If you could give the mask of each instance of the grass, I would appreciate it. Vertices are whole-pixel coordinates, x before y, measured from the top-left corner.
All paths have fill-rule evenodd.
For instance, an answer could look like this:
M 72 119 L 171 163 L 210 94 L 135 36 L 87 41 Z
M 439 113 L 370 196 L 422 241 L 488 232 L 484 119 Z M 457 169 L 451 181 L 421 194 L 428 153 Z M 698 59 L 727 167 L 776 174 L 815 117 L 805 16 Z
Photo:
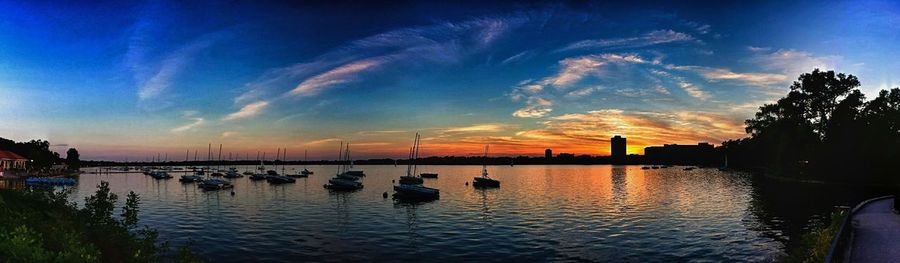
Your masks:
M 792 249 L 788 255 L 778 261 L 787 262 L 824 262 L 829 251 L 833 240 L 839 231 L 842 223 L 849 215 L 851 211 L 841 209 L 831 213 L 829 222 L 825 223 L 819 223 L 812 226 L 809 231 L 801 236 L 800 243 L 796 248 Z

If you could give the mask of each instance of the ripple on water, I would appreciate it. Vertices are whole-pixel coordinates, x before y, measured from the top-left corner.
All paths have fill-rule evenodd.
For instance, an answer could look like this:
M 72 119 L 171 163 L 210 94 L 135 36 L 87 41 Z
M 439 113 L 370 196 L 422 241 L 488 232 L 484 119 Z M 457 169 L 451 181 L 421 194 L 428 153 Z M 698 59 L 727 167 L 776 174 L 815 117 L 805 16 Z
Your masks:
M 105 175 L 84 174 L 73 198 L 79 200 L 90 194 L 101 180 L 109 181 L 113 191 L 123 196 L 130 190 L 142 195 L 141 224 L 159 229 L 162 238 L 179 245 L 192 241 L 200 254 L 215 261 L 273 261 L 278 262 L 311 261 L 325 262 L 342 261 L 667 261 L 767 261 L 782 253 L 782 241 L 772 239 L 783 234 L 771 226 L 782 223 L 777 216 L 762 221 L 750 206 L 751 186 L 746 176 L 704 169 L 689 172 L 678 169 L 641 170 L 635 166 L 544 166 L 488 167 L 491 174 L 504 183 L 503 188 L 480 190 L 465 185 L 481 168 L 476 166 L 435 166 L 418 168 L 441 173 L 440 179 L 424 181 L 426 185 L 441 188 L 441 200 L 415 204 L 398 204 L 380 195 L 391 190 L 391 180 L 402 174 L 404 167 L 382 166 L 359 166 L 369 175 L 362 179 L 367 188 L 353 193 L 330 192 L 322 188 L 334 167 L 312 166 L 317 174 L 293 184 L 276 186 L 243 178 L 235 179 L 234 197 L 227 191 L 206 193 L 192 184 L 182 184 L 176 180 L 157 181 L 141 174 Z

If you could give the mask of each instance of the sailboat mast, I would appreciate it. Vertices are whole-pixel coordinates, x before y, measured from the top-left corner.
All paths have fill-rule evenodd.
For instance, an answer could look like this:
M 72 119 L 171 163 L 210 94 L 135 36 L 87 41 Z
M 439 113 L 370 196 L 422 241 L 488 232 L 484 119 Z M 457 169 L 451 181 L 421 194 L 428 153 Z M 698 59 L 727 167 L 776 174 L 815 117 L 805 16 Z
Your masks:
M 408 154 L 407 174 L 407 176 L 409 176 L 411 175 L 411 173 L 413 162 L 412 158 L 413 156 L 413 150 L 414 146 L 412 147 L 410 147 Z
M 343 143 L 341 140 L 340 144 L 339 155 L 338 165 L 339 164 L 337 173 L 335 174 L 340 174 L 341 172 L 341 165 L 340 167 L 342 160 L 343 162 Z
M 217 169 L 221 169 L 222 153 L 222 144 L 220 144 L 218 155 Z
M 282 174 L 284 174 L 285 170 L 285 162 L 287 158 L 286 157 L 286 147 L 283 151 L 282 160 L 283 158 L 282 163 Z
M 482 176 L 486 176 L 487 174 L 486 166 L 488 153 L 489 147 L 489 145 L 487 145 L 486 144 L 485 149 L 483 164 L 483 171 Z
M 348 142 L 346 151 L 347 153 L 347 159 L 348 163 L 347 164 L 346 171 L 350 171 L 351 168 L 352 170 L 353 162 L 351 158 L 350 151 L 350 143 Z
M 417 164 L 419 149 L 420 140 L 420 136 L 417 132 L 416 135 L 414 150 L 414 158 L 416 161 L 413 166 L 413 175 L 416 175 L 417 173 Z

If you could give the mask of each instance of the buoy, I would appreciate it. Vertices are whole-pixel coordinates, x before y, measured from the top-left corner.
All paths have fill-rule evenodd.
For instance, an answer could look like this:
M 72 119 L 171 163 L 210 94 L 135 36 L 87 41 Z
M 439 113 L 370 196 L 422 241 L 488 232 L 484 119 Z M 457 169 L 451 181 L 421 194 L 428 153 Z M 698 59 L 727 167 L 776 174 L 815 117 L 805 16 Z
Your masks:
M 232 190 L 230 194 L 233 196 L 235 195 L 235 192 L 233 191 Z
M 383 193 L 383 198 L 387 198 L 388 197 L 388 193 L 386 192 Z
M 395 183 L 395 180 L 392 180 L 392 184 Z
M 465 182 L 465 185 L 468 186 L 470 184 L 467 182 Z

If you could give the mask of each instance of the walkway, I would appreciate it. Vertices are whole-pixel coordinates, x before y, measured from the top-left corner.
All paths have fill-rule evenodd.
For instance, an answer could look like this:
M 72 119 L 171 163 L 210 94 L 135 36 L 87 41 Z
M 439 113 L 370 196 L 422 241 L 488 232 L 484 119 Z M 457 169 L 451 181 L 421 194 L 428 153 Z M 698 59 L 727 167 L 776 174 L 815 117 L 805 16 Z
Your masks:
M 885 198 L 870 202 L 859 209 L 853 216 L 852 227 L 853 225 L 852 249 L 850 253 L 851 261 L 855 263 L 876 262 L 900 262 L 900 215 L 892 212 L 893 198 Z

